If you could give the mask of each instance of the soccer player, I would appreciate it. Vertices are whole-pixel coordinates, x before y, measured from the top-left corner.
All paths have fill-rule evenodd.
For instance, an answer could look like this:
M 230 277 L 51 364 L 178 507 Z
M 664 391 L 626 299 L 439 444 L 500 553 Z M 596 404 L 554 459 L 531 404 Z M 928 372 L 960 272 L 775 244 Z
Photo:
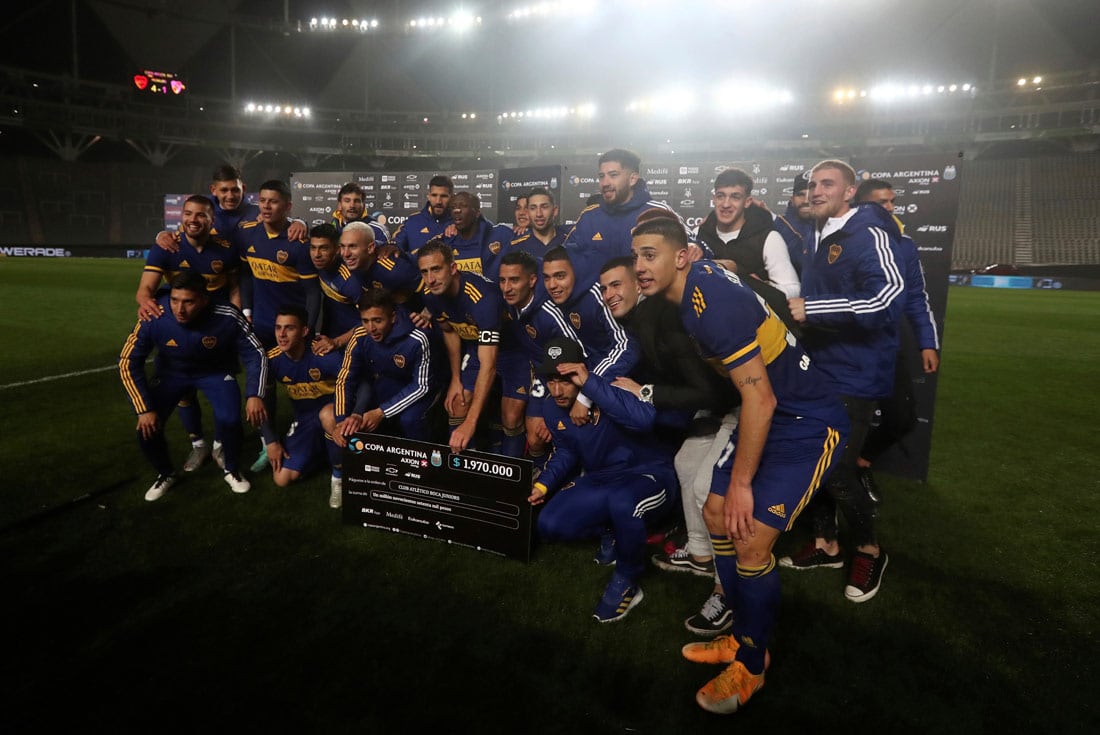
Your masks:
M 453 248 L 437 238 L 423 246 L 417 253 L 419 268 L 428 292 L 425 296 L 425 307 L 443 330 L 451 377 L 444 404 L 452 428 L 449 441 L 452 451 L 460 452 L 468 447 L 473 439 L 496 377 L 496 366 L 500 343 L 500 328 L 503 305 L 499 289 L 476 273 L 459 270 L 454 260 Z M 514 431 L 516 427 L 504 427 Z
M 528 197 L 525 195 L 519 195 L 514 202 L 514 225 L 518 228 L 526 228 L 530 225 L 528 211 Z
M 578 279 L 571 261 L 570 254 L 563 246 L 547 252 L 543 260 L 543 283 L 550 300 L 547 309 L 554 313 L 558 324 L 571 327 L 570 334 L 582 344 L 591 371 L 609 380 L 629 373 L 637 363 L 640 355 L 637 344 L 614 318 L 601 297 L 599 282 L 586 286 Z M 574 405 L 572 417 L 575 422 L 587 421 L 591 401 L 583 394 Z
M 787 243 L 789 258 L 801 280 L 805 260 L 808 254 L 812 254 L 816 228 L 814 224 L 812 212 L 807 192 L 808 181 L 801 173 L 794 181 L 785 214 L 776 216 L 777 229 Z
M 288 305 L 278 309 L 275 321 L 276 347 L 268 352 L 269 369 L 276 382 L 283 385 L 291 402 L 294 418 L 284 438 L 280 440 L 270 421 L 263 422 L 260 428 L 266 444 L 267 457 L 276 486 L 286 487 L 314 468 L 322 455 L 327 453 L 331 471 L 329 506 L 338 509 L 342 501 L 341 450 L 331 439 L 336 428 L 333 407 L 336 382 L 343 360 L 343 354 L 336 351 L 319 356 L 308 348 L 308 315 L 302 306 Z
M 248 203 L 245 198 L 246 188 L 239 169 L 229 164 L 222 164 L 214 170 L 210 187 L 210 198 L 214 204 L 214 232 L 223 236 L 235 230 L 242 221 L 256 220 L 260 214 L 257 204 Z
M 642 299 L 632 257 L 623 256 L 606 263 L 600 275 L 601 293 L 612 314 L 639 344 L 642 357 L 629 377 L 619 377 L 612 383 L 653 404 L 657 412 L 657 428 L 675 456 L 674 464 L 679 482 L 684 523 L 687 533 L 687 544 L 670 552 L 662 551 L 652 556 L 652 562 L 662 570 L 689 573 L 712 579 L 715 586 L 698 612 L 685 620 L 685 628 L 697 634 L 711 637 L 731 627 L 733 613 L 714 568 L 713 551 L 701 510 L 710 492 L 711 471 L 737 423 L 736 405 L 740 399 L 731 384 L 701 358 L 680 320 L 679 309 L 663 297 Z
M 234 493 L 246 493 L 251 484 L 237 471 L 242 431 L 240 389 L 235 376 L 238 371 L 238 360 L 246 365 L 247 419 L 257 426 L 266 418 L 263 402 L 268 364 L 265 352 L 241 313 L 231 305 L 212 305 L 205 278 L 194 271 L 184 271 L 172 281 L 169 294 L 161 299 L 161 305 L 167 313 L 147 321 L 139 321 L 124 344 L 119 360 L 120 377 L 137 416 L 136 430 L 142 451 L 157 472 L 157 477 L 144 496 L 147 501 L 158 500 L 177 481 L 163 431 L 164 423 L 180 398 L 197 389 L 203 393 L 213 408 L 216 434 L 224 445 L 224 479 Z M 146 360 L 155 350 L 157 354 L 152 381 L 146 378 L 144 365 Z
M 530 191 L 526 198 L 529 221 L 529 228 L 496 252 L 490 251 L 484 258 L 484 273 L 492 281 L 498 276 L 501 259 L 506 253 L 518 250 L 531 254 L 540 265 L 546 252 L 564 243 L 571 228 L 556 224 L 559 211 L 550 191 L 543 187 L 536 187 Z
M 407 219 L 394 234 L 393 241 L 397 248 L 408 255 L 415 255 L 418 250 L 431 239 L 442 236 L 445 230 L 452 222 L 449 209 L 449 203 L 454 191 L 453 181 L 447 175 L 436 175 L 429 181 L 428 200 L 421 210 Z
M 387 290 L 373 287 L 364 293 L 357 305 L 361 318 L 361 327 L 355 331 L 345 352 L 336 386 L 335 412 L 338 425 L 334 438 L 339 446 L 346 446 L 347 438 L 358 432 L 375 432 L 401 436 L 420 441 L 432 441 L 430 412 L 438 396 L 430 341 L 423 331 L 415 327 Z
M 763 686 L 767 654 L 781 596 L 772 548 L 780 533 L 789 528 L 828 472 L 835 450 L 842 445 L 847 428 L 845 412 L 798 343 L 772 311 L 734 275 L 710 261 L 690 262 L 687 233 L 677 218 L 657 216 L 638 225 L 632 238 L 639 286 L 647 297 L 665 298 L 678 307 L 682 323 L 705 357 L 720 362 L 742 399 L 738 426 L 718 459 L 703 512 L 715 555 L 715 568 L 735 611 L 732 635 L 684 646 L 682 653 L 690 661 L 729 664 L 725 670 L 696 693 L 696 702 L 709 711 L 726 714 L 735 711 Z
M 187 270 L 199 272 L 205 278 L 212 300 L 217 303 L 230 303 L 240 307 L 238 278 L 241 262 L 234 248 L 224 240 L 213 236 L 214 205 L 208 198 L 200 195 L 192 195 L 185 200 L 182 210 L 180 237 L 177 249 L 172 251 L 157 247 L 151 248 L 137 290 L 138 318 L 144 320 L 155 319 L 162 313 L 158 298 L 161 281 L 169 283 L 181 272 Z M 183 472 L 194 472 L 212 453 L 220 468 L 224 463 L 221 444 L 216 437 L 212 447 L 207 444 L 203 435 L 200 404 L 193 393 L 182 398 L 177 408 L 181 421 L 191 440 L 192 450 L 182 466 Z
M 485 275 L 483 261 L 500 252 L 503 246 L 508 244 L 514 236 L 511 228 L 504 225 L 495 225 L 487 220 L 481 215 L 479 198 L 476 193 L 462 191 L 454 195 L 450 202 L 450 209 L 456 231 L 453 236 L 444 236 L 444 241 L 454 249 L 454 259 L 458 269 L 470 271 Z
M 871 469 L 873 460 L 915 426 L 917 419 L 912 388 L 911 366 L 920 365 L 926 375 L 937 372 L 939 363 L 939 336 L 936 320 L 931 308 L 918 249 L 914 241 L 906 234 L 900 220 L 893 216 L 902 234 L 898 241 L 898 260 L 903 269 L 906 290 L 903 311 L 917 342 L 904 329 L 900 333 L 900 348 L 896 365 L 894 393 L 889 398 L 880 402 L 879 419 L 870 430 L 857 463 L 859 480 L 877 503 L 879 494 Z M 880 179 L 870 179 L 860 182 L 855 195 L 856 203 L 875 202 L 894 215 L 895 193 L 890 182 Z
M 352 222 L 362 222 L 372 229 L 375 243 L 384 244 L 388 242 L 389 238 L 388 232 L 383 225 L 375 221 L 365 212 L 365 193 L 359 185 L 353 182 L 348 182 L 341 187 L 338 193 L 337 207 L 330 224 L 339 232 Z
M 545 345 L 551 338 L 566 336 L 575 337 L 575 333 L 561 322 L 558 313 L 548 306 L 548 297 L 541 285 L 539 262 L 524 250 L 513 250 L 504 254 L 500 260 L 498 281 L 505 306 L 504 329 L 510 343 L 519 348 L 504 359 L 498 359 L 503 394 L 502 405 L 505 425 L 516 426 L 519 415 L 525 427 L 528 454 L 538 469 L 542 468 L 551 436 L 543 418 L 542 401 L 546 395 L 544 385 L 532 372 L 543 359 Z
M 849 205 L 856 192 L 856 174 L 848 164 L 837 160 L 824 160 L 813 167 L 808 191 L 817 225 L 815 251 L 804 272 L 803 297 L 789 300 L 792 317 L 806 326 L 805 347 L 847 409 L 851 427 L 849 441 L 828 484 L 811 509 L 814 538 L 799 551 L 780 560 L 781 566 L 800 570 L 844 567 L 837 534 L 837 511 L 844 515 L 854 548 L 844 597 L 853 602 L 865 602 L 877 595 L 888 560 L 876 537 L 874 501 L 859 480 L 858 459 L 879 401 L 892 396 L 899 340 L 898 331 L 906 286 L 898 260 L 900 232 L 892 216 L 876 203 Z
M 655 208 L 669 209 L 663 202 L 652 201 L 644 179 L 640 177 L 641 164 L 638 155 L 625 149 L 613 149 L 602 154 L 598 160 L 598 181 L 602 198 L 600 202 L 585 208 L 567 237 L 565 245 L 570 251 L 579 282 L 585 289 L 598 282 L 599 271 L 603 264 L 612 258 L 630 254 L 631 232 L 639 214 L 648 209 Z M 696 251 L 695 257 L 701 256 L 703 251 Z
M 532 505 L 546 504 L 538 516 L 538 533 L 546 541 L 576 540 L 598 536 L 611 526 L 616 544 L 616 568 L 592 616 L 601 624 L 620 620 L 644 598 L 638 581 L 645 567 L 647 527 L 661 518 L 673 504 L 678 487 L 669 452 L 653 439 L 652 430 L 656 414 L 653 405 L 617 388 L 585 367 L 582 345 L 565 337 L 548 340 L 538 372 L 552 398 L 546 407 L 546 420 L 553 437 L 555 450 L 533 485 L 529 500 Z M 595 400 L 593 421 L 577 426 L 569 417 L 582 389 Z
M 356 221 L 348 224 L 341 233 L 331 224 L 324 223 L 313 227 L 310 233 L 310 259 L 317 272 L 323 298 L 321 328 L 312 345 L 313 351 L 321 355 L 344 348 L 350 340 L 351 334 L 361 324 L 356 304 L 364 289 L 364 285 L 358 267 L 358 254 L 373 245 L 373 230 L 364 223 Z M 350 253 L 347 259 L 343 257 L 346 248 Z
M 274 323 L 277 310 L 284 305 L 296 305 L 305 308 L 309 317 L 308 327 L 314 332 L 319 321 L 322 302 L 321 291 L 307 245 L 289 238 L 291 195 L 289 187 L 282 180 L 268 180 L 259 187 L 260 220 L 243 222 L 229 236 L 247 266 L 242 278 L 242 300 L 244 313 L 251 321 L 257 336 L 267 350 L 275 347 Z M 266 409 L 271 421 L 275 423 L 276 407 L 274 387 L 269 386 Z M 259 456 L 250 469 L 254 472 L 261 472 L 268 464 L 266 449 L 262 447 Z

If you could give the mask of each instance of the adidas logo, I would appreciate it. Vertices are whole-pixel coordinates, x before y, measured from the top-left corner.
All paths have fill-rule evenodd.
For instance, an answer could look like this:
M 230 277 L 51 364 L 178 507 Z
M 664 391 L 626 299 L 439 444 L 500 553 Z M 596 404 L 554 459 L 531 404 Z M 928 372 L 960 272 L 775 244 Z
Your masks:
M 601 233 L 597 232 L 592 238 L 593 241 L 602 241 L 602 237 Z
M 287 376 L 282 376 L 281 381 L 285 383 L 289 383 L 293 381 Z
M 425 234 L 429 234 L 429 228 L 425 226 L 420 232 L 420 233 Z
M 768 512 L 773 514 L 780 518 L 786 518 L 785 504 L 776 504 L 768 507 Z
M 170 347 L 178 347 L 178 344 L 174 339 L 170 339 L 166 344 L 165 346 Z
M 563 431 L 565 430 L 565 427 L 562 421 L 559 420 L 559 421 L 556 428 Z

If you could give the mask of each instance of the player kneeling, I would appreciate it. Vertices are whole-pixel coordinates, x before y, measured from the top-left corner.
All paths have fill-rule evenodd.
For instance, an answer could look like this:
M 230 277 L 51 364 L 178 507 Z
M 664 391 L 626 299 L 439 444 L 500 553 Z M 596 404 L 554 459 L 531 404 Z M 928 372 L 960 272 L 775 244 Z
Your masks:
M 277 346 L 268 353 L 269 366 L 275 381 L 285 387 L 292 404 L 294 420 L 281 442 L 270 423 L 266 421 L 260 426 L 276 485 L 286 487 L 315 468 L 321 456 L 327 452 L 332 470 L 330 500 L 330 507 L 340 508 L 342 492 L 341 467 L 341 452 L 331 439 L 335 426 L 333 407 L 336 382 L 344 354 L 336 351 L 317 356 L 306 342 L 310 332 L 306 309 L 289 304 L 278 309 L 274 327 Z
M 586 369 L 581 344 L 561 336 L 547 341 L 544 360 L 537 369 L 552 399 L 545 406 L 545 422 L 552 435 L 555 449 L 534 485 L 528 502 L 538 506 L 553 493 L 537 518 L 539 535 L 547 541 L 598 538 L 609 526 L 613 532 L 616 549 L 616 569 L 592 615 L 599 623 L 618 621 L 644 598 L 638 581 L 646 565 L 647 526 L 658 521 L 677 501 L 678 485 L 670 453 L 653 438 L 652 429 L 657 415 L 654 407 Z M 578 426 L 569 416 L 582 389 L 593 402 L 588 421 Z

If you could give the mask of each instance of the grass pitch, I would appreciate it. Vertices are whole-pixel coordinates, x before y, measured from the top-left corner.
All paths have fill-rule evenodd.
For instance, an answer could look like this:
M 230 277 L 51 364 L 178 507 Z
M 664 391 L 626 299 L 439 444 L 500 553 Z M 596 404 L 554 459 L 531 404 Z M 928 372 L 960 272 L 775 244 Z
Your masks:
M 902 733 L 1096 732 L 1100 722 L 1097 706 L 1099 460 L 1096 428 L 1099 293 L 951 289 L 929 479 L 926 485 L 881 475 L 880 536 L 891 560 L 881 593 L 862 606 L 844 601 L 842 572 L 783 572 L 783 604 L 766 685 L 741 713 L 729 718 L 712 717 L 694 705 L 693 692 L 718 670 L 682 661 L 678 647 L 693 639 L 681 625 L 710 592 L 707 579 L 650 571 L 642 582 L 646 598 L 623 622 L 599 626 L 588 617 L 609 574 L 590 560 L 595 544 L 539 546 L 529 566 L 434 542 L 345 526 L 327 505 L 327 476 L 315 477 L 287 490 L 253 477 L 253 492 L 235 497 L 209 464 L 152 505 L 141 498 L 153 475 L 137 449 L 131 413 L 114 369 L 0 390 L 0 580 L 5 591 L 0 730 L 39 733 L 82 726 L 105 731 L 449 732 L 616 733 L 872 731 Z M 9 338 L 0 385 L 111 366 L 134 321 L 138 261 L 0 259 L 0 320 Z M 170 443 L 181 460 L 185 443 L 176 418 L 169 421 Z M 784 554 L 804 538 L 797 530 L 776 551 Z

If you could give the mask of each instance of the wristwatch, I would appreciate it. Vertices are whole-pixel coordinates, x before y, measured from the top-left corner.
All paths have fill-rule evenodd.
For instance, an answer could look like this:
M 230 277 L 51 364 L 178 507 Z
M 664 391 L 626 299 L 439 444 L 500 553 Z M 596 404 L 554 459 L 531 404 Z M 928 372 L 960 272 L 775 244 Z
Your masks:
M 639 398 L 643 401 L 652 404 L 653 400 L 653 394 L 654 386 L 651 384 L 647 384 L 640 387 Z

